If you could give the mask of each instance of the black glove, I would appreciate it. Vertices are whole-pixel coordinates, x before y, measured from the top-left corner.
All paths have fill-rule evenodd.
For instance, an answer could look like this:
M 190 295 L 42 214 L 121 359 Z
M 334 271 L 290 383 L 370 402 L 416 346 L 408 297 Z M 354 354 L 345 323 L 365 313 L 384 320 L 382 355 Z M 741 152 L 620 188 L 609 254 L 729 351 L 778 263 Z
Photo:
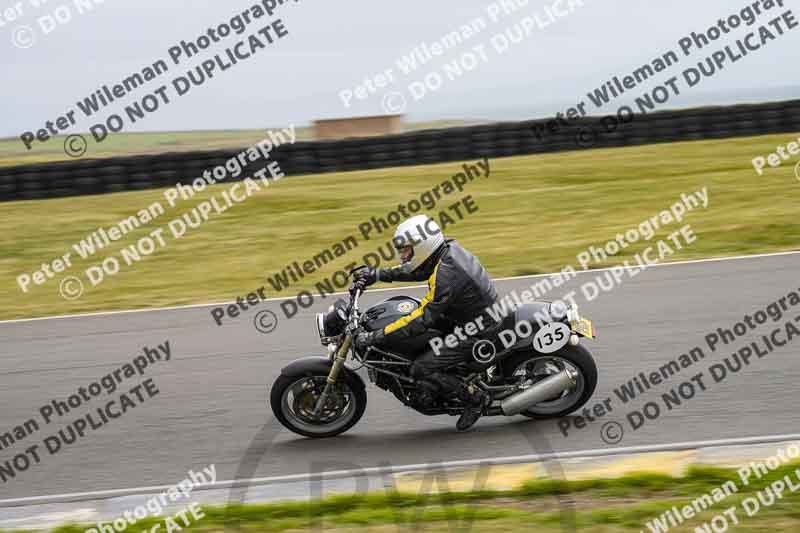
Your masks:
M 380 343 L 383 340 L 384 336 L 382 329 L 370 332 L 364 331 L 359 332 L 354 339 L 356 351 L 363 352 L 370 346 Z
M 366 287 L 371 285 L 377 282 L 379 278 L 379 269 L 368 268 L 364 268 L 354 274 L 354 283 L 359 283 Z

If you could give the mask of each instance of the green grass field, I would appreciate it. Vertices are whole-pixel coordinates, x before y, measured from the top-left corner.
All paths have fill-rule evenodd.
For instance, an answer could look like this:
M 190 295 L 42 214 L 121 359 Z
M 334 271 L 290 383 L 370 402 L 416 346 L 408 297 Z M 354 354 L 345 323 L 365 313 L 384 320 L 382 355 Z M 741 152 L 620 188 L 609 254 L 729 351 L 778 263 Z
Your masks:
M 358 225 L 373 216 L 381 217 L 459 172 L 461 163 L 453 163 L 286 178 L 177 239 L 166 238 L 166 247 L 123 269 L 96 287 L 90 287 L 83 270 L 131 245 L 154 229 L 162 228 L 198 203 L 231 187 L 221 183 L 169 210 L 159 218 L 56 277 L 23 293 L 15 282 L 18 275 L 32 271 L 72 250 L 72 245 L 100 227 L 107 228 L 158 200 L 166 205 L 161 190 L 2 204 L 0 243 L 0 318 L 4 319 L 230 300 L 265 284 L 268 296 L 292 296 L 378 248 L 392 235 L 388 231 L 368 241 L 358 238 L 358 247 L 287 290 L 277 294 L 264 279 L 296 260 L 302 261 L 358 232 Z M 749 161 L 757 155 L 765 155 L 798 135 L 783 134 L 761 137 L 668 144 L 495 159 L 491 161 L 491 177 L 469 183 L 462 193 L 446 196 L 432 212 L 444 209 L 462 195 L 471 195 L 480 210 L 445 230 L 477 255 L 494 277 L 551 272 L 576 263 L 576 255 L 590 245 L 598 246 L 669 207 L 681 194 L 709 188 L 709 208 L 688 213 L 683 223 L 691 224 L 698 241 L 668 259 L 681 260 L 800 249 L 799 182 L 794 175 L 794 163 L 756 175 Z M 65 274 L 81 277 L 87 289 L 81 299 L 68 301 L 59 296 L 59 281 Z M 638 242 L 597 267 L 621 263 L 653 243 Z M 680 227 L 674 223 L 658 233 L 661 238 Z
M 216 508 L 202 507 L 205 515 L 186 529 L 198 532 L 237 531 L 246 532 L 298 532 L 319 531 L 373 533 L 404 531 L 505 533 L 511 531 L 610 533 L 648 531 L 647 523 L 674 506 L 681 508 L 730 480 L 736 484 L 738 491 L 708 507 L 673 531 L 686 532 L 702 526 L 730 507 L 736 506 L 738 525 L 729 527 L 729 532 L 797 531 L 800 527 L 800 493 L 785 489 L 782 497 L 769 506 L 765 505 L 749 518 L 741 501 L 754 497 L 774 482 L 788 476 L 796 481 L 796 470 L 800 464 L 782 466 L 758 480 L 753 478 L 747 486 L 741 486 L 735 470 L 693 466 L 684 477 L 675 478 L 659 474 L 630 474 L 619 478 L 568 482 L 552 481 L 531 481 L 514 490 L 499 492 L 482 491 L 429 494 L 376 493 L 360 495 L 336 496 L 316 501 Z M 147 518 L 125 531 L 146 531 L 162 519 Z M 54 533 L 83 533 L 90 524 L 61 526 Z

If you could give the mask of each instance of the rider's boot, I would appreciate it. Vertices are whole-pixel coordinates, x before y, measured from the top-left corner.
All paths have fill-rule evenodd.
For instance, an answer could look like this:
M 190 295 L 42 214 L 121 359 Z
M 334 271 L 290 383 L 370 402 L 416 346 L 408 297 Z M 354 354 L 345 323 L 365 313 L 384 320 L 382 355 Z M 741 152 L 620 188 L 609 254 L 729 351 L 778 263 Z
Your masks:
M 490 402 L 489 395 L 484 391 L 480 389 L 465 386 L 463 399 L 466 406 L 457 423 L 456 426 L 459 431 L 465 431 L 472 427 L 480 418 L 483 414 L 485 409 Z
M 474 425 L 482 415 L 484 410 L 490 402 L 490 397 L 486 392 L 472 385 L 468 385 L 463 379 L 455 376 L 438 372 L 430 375 L 428 379 L 438 384 L 440 388 L 440 396 L 444 397 L 449 396 L 455 396 L 464 404 L 465 408 L 458 421 L 456 426 L 458 430 L 463 431 L 468 429 Z

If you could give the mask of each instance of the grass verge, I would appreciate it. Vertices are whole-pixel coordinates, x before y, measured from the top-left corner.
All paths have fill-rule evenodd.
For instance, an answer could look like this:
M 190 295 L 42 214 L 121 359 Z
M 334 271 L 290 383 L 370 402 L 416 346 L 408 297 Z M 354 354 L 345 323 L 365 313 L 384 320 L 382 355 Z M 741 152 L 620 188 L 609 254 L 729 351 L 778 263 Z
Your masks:
M 5 319 L 231 300 L 263 285 L 270 297 L 294 296 L 383 245 L 391 236 L 391 230 L 363 239 L 358 230 L 359 224 L 387 214 L 461 171 L 461 162 L 432 165 L 306 176 L 281 180 L 177 239 L 171 238 L 166 225 L 201 202 L 231 187 L 220 183 L 170 209 L 161 190 L 2 204 L 0 242 L 0 318 Z M 436 213 L 470 194 L 479 211 L 444 229 L 474 252 L 494 277 L 552 272 L 576 263 L 576 255 L 591 245 L 599 246 L 677 202 L 681 194 L 709 188 L 709 207 L 688 213 L 682 223 L 690 223 L 698 241 L 666 259 L 681 260 L 799 249 L 800 229 L 797 214 L 800 186 L 790 163 L 757 176 L 749 161 L 798 135 L 778 135 L 491 159 L 491 177 L 469 183 L 462 192 L 444 196 L 429 213 Z M 165 214 L 83 261 L 71 246 L 99 228 L 108 228 L 158 200 L 167 208 Z M 283 292 L 274 291 L 266 279 L 294 261 L 302 262 L 350 236 L 356 236 L 358 245 Z M 71 251 L 73 267 L 23 294 L 16 279 Z M 120 259 L 122 250 L 159 227 L 167 235 L 165 247 L 128 266 Z M 111 255 L 122 262 L 120 272 L 92 288 L 83 272 Z M 60 278 L 69 275 L 79 276 L 87 290 L 79 300 L 67 301 L 59 295 Z M 618 264 L 654 243 L 639 241 L 592 268 Z M 671 224 L 660 230 L 655 238 L 664 238 L 682 224 Z
M 552 481 L 530 481 L 515 490 L 500 492 L 452 492 L 424 495 L 394 493 L 335 496 L 316 501 L 234 506 L 225 508 L 203 507 L 204 517 L 187 528 L 193 531 L 244 531 L 261 532 L 349 531 L 364 533 L 407 530 L 504 532 L 510 529 L 552 532 L 577 530 L 593 533 L 603 533 L 650 530 L 646 524 L 674 506 L 681 508 L 731 480 L 738 486 L 737 492 L 704 508 L 694 517 L 671 531 L 693 531 L 730 507 L 737 506 L 738 523 L 727 531 L 796 531 L 800 526 L 800 493 L 785 492 L 782 497 L 749 518 L 742 505 L 742 500 L 754 497 L 774 482 L 787 476 L 798 482 L 800 464 L 783 466 L 759 479 L 752 478 L 746 486 L 741 482 L 735 470 L 695 466 L 683 477 L 675 478 L 659 474 L 630 474 L 620 478 L 566 482 Z M 54 533 L 83 533 L 90 525 L 71 524 L 56 529 Z M 143 531 L 164 520 L 150 518 L 137 523 L 131 530 Z

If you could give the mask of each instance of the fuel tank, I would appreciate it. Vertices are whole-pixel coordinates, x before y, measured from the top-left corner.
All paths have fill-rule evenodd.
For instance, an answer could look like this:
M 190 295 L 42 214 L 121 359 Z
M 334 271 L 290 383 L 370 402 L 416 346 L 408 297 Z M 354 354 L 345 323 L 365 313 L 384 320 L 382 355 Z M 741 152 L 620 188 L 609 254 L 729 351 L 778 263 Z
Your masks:
M 384 328 L 388 325 L 416 311 L 420 306 L 420 300 L 409 296 L 395 296 L 372 306 L 365 311 L 365 328 L 372 331 Z M 386 341 L 379 347 L 391 352 L 413 359 L 429 348 L 429 340 L 440 335 L 438 330 L 429 330 L 423 334 L 407 338 L 394 338 Z

